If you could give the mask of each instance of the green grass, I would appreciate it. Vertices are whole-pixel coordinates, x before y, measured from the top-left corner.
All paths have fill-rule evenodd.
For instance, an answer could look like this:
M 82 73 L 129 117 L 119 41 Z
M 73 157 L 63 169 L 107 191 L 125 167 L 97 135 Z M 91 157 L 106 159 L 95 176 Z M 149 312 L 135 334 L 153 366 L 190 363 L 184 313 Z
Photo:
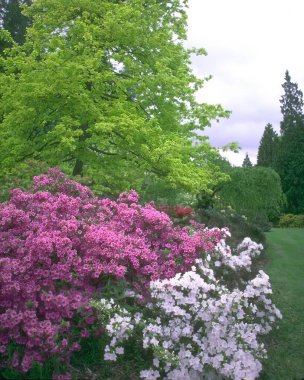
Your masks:
M 283 319 L 279 326 L 279 329 L 272 332 L 266 340 L 266 345 L 268 352 L 268 358 L 264 365 L 264 370 L 260 378 L 262 380 L 300 380 L 304 379 L 304 229 L 280 229 L 276 228 L 267 234 L 267 240 L 268 244 L 266 254 L 268 258 L 265 268 L 265 272 L 269 275 L 273 290 L 273 299 L 275 304 L 281 311 L 283 315 Z

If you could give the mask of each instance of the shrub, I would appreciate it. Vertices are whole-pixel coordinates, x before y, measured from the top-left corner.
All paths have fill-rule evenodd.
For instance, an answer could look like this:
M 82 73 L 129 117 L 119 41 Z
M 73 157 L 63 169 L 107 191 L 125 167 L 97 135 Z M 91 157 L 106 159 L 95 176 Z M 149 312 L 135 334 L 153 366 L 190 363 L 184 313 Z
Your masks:
M 110 339 L 109 343 L 105 348 L 104 359 L 115 362 L 119 356 L 124 355 L 125 342 L 134 337 L 141 342 L 145 350 L 150 350 L 154 353 L 146 368 L 140 372 L 141 379 L 166 379 L 170 380 L 208 378 L 218 378 L 217 375 L 236 380 L 253 380 L 257 378 L 262 368 L 260 361 L 267 355 L 261 337 L 269 332 L 277 319 L 282 317 L 280 312 L 272 303 L 268 295 L 272 293 L 269 282 L 269 277 L 262 271 L 248 281 L 244 281 L 243 272 L 250 271 L 253 258 L 259 255 L 263 247 L 247 238 L 238 247 L 234 255 L 226 244 L 224 237 L 211 254 L 202 254 L 189 271 L 183 274 L 177 274 L 174 278 L 154 281 L 150 283 L 151 302 L 139 310 L 131 310 L 128 301 L 125 308 L 113 300 L 103 299 L 93 304 L 103 322 L 108 317 L 106 331 Z M 234 285 L 227 283 L 231 273 L 236 273 Z M 126 299 L 133 296 L 126 292 Z
M 17 189 L 12 190 L 10 200 L 0 205 L 0 366 L 13 368 L 25 373 L 36 363 L 43 363 L 48 358 L 54 358 L 67 364 L 72 352 L 80 350 L 81 341 L 92 334 L 98 333 L 92 308 L 89 302 L 91 298 L 115 294 L 126 287 L 136 292 L 141 302 L 148 296 L 150 281 L 169 278 L 189 270 L 203 252 L 212 252 L 225 233 L 219 230 L 202 230 L 198 224 L 187 227 L 174 227 L 168 215 L 155 209 L 152 204 L 140 205 L 135 191 L 121 194 L 117 201 L 96 198 L 88 188 L 68 179 L 58 170 L 50 169 L 48 174 L 34 177 L 34 187 L 28 192 Z
M 304 215 L 285 214 L 280 217 L 278 225 L 280 226 L 278 227 L 283 227 L 300 228 L 304 228 Z
M 196 218 L 200 223 L 204 223 L 209 228 L 215 227 L 222 228 L 228 226 L 231 233 L 231 237 L 229 240 L 230 245 L 235 248 L 245 237 L 249 237 L 258 243 L 265 244 L 266 238 L 264 233 L 261 228 L 249 221 L 247 217 L 238 213 L 231 209 L 225 209 L 221 210 L 214 208 L 205 210 L 201 209 L 196 211 Z
M 162 206 L 158 206 L 158 210 L 162 211 L 166 213 L 170 216 L 177 219 L 189 218 L 194 216 L 194 210 L 190 207 L 183 206 L 179 206 L 175 205 L 176 206 L 166 205 L 160 205 Z
M 269 220 L 269 219 L 265 213 L 260 211 L 253 215 L 251 217 L 247 219 L 248 223 L 256 226 L 261 230 L 264 232 L 268 232 L 270 231 L 272 227 L 272 223 Z
M 240 214 L 252 218 L 257 214 L 263 213 L 271 222 L 275 222 L 278 218 L 282 209 L 286 202 L 282 189 L 280 177 L 273 169 L 264 167 L 257 167 L 249 168 L 235 167 L 228 171 L 231 181 L 223 184 L 217 193 L 218 201 L 215 205 L 225 208 L 229 205 Z

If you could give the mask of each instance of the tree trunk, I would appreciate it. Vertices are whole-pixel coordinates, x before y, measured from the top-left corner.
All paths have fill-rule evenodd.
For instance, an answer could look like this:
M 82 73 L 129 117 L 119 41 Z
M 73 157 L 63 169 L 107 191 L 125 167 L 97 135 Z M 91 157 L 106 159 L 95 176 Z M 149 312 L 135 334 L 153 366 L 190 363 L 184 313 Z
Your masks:
M 79 175 L 82 176 L 83 176 L 83 166 L 84 164 L 82 160 L 76 159 L 75 165 L 73 171 L 72 175 L 75 176 Z
M 83 171 L 84 163 L 81 159 L 77 158 L 76 159 L 75 166 L 74 166 L 72 175 L 75 176 L 79 175 L 82 176 L 83 176 Z M 89 125 L 85 124 L 81 126 L 83 133 L 79 138 L 79 147 L 80 149 L 84 147 L 81 147 L 82 143 L 89 137 L 90 137 L 90 134 L 87 133 L 88 126 Z

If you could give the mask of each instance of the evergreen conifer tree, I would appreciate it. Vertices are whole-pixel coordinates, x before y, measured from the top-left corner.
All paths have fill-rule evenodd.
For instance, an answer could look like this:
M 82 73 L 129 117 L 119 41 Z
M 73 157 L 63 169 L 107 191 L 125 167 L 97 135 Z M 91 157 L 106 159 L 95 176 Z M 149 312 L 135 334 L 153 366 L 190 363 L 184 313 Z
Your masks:
M 30 5 L 32 2 L 32 0 L 0 0 L 0 27 L 5 30 L 9 31 L 14 41 L 20 44 L 24 43 L 25 37 L 26 27 L 30 25 L 30 19 L 22 14 L 21 5 Z M 0 53 L 5 48 L 9 46 L 7 42 L 0 39 Z
M 283 84 L 284 94 L 280 101 L 282 105 L 281 108 L 283 119 L 281 123 L 281 137 L 276 168 L 281 178 L 283 191 L 286 195 L 288 205 L 286 211 L 297 214 L 304 213 L 304 132 L 303 103 L 303 95 L 302 91 L 298 89 L 298 84 L 292 82 L 288 71 L 286 71 L 285 78 L 285 83 Z
M 252 168 L 253 166 L 249 157 L 248 153 L 246 153 L 246 155 L 243 161 L 242 167 L 245 168 Z
M 281 134 L 283 135 L 286 131 L 289 128 L 296 124 L 299 119 L 302 119 L 303 115 L 302 113 L 303 105 L 303 95 L 302 91 L 298 89 L 298 84 L 291 81 L 291 78 L 288 69 L 285 74 L 285 81 L 282 86 L 284 90 L 284 94 L 282 96 L 280 100 L 281 106 L 281 110 L 283 117 L 281 124 Z
M 270 167 L 275 168 L 276 164 L 277 157 L 279 145 L 279 137 L 277 133 L 273 129 L 272 124 L 268 123 L 265 128 L 263 135 L 261 139 L 258 151 L 257 160 L 257 166 Z

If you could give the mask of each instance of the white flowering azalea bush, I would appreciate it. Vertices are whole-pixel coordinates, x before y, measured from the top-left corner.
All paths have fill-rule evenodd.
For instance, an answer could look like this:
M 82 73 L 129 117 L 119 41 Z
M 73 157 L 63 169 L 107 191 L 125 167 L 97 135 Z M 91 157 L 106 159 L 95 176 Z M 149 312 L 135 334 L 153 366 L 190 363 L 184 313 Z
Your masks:
M 270 332 L 277 320 L 282 318 L 280 311 L 273 304 L 270 297 L 272 292 L 268 275 L 261 270 L 248 278 L 254 258 L 260 255 L 263 247 L 247 238 L 238 246 L 236 252 L 232 252 L 226 242 L 229 232 L 224 230 L 223 239 L 215 247 L 213 252 L 203 253 L 188 272 L 177 274 L 171 278 L 155 280 L 150 283 L 149 294 L 145 303 L 138 304 L 136 292 L 126 290 L 124 300 L 103 299 L 93 304 L 97 308 L 100 321 L 104 324 L 109 341 L 105 348 L 104 360 L 116 361 L 124 352 L 124 345 L 130 338 L 142 345 L 143 351 L 150 352 L 151 361 L 140 373 L 140 378 L 149 380 L 158 379 L 182 380 L 217 379 L 253 380 L 257 378 L 262 369 L 261 360 L 267 357 L 262 336 Z

